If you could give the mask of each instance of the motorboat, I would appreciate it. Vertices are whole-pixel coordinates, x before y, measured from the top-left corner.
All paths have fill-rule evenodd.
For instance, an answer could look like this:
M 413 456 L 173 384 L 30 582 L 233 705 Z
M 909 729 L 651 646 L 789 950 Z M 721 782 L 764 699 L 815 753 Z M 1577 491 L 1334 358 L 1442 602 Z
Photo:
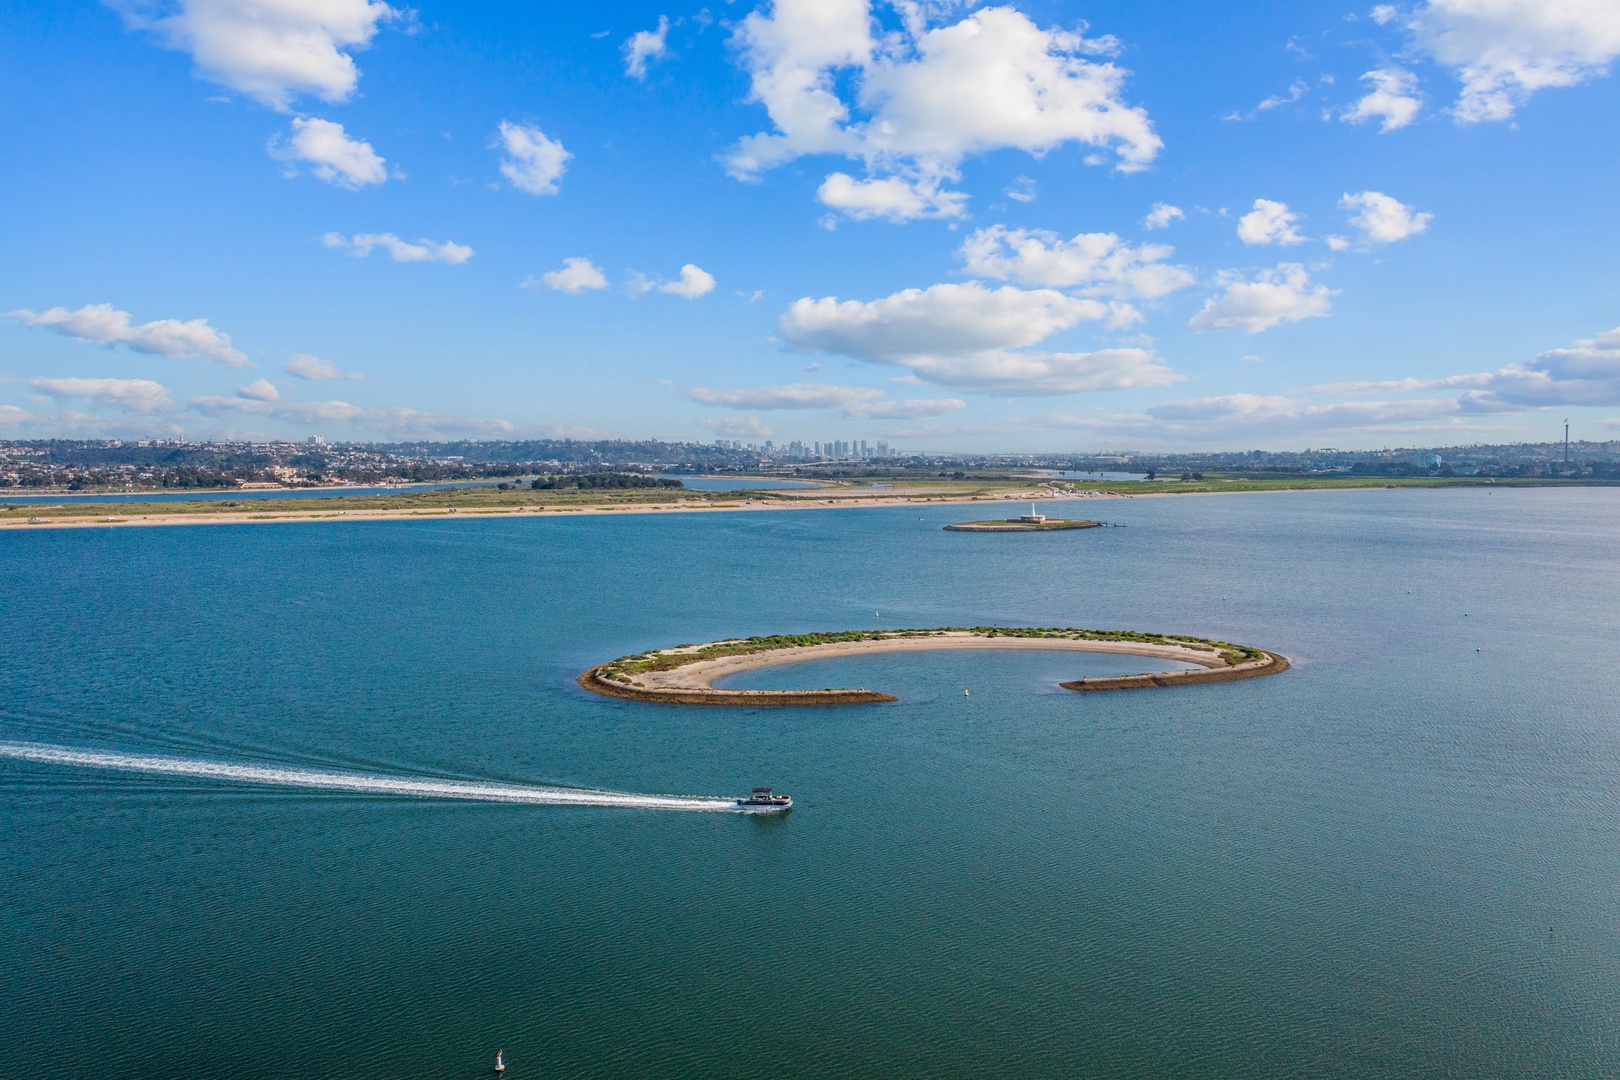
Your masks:
M 776 794 L 771 787 L 754 787 L 750 796 L 738 799 L 733 805 L 734 810 L 742 812 L 760 813 L 781 812 L 790 810 L 792 806 L 792 798 L 785 794 Z

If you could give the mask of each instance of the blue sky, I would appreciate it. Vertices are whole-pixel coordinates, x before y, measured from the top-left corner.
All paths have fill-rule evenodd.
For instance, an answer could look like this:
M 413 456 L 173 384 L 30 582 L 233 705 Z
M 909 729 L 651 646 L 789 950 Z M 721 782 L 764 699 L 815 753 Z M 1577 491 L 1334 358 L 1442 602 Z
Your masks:
M 385 4 L 363 0 L 167 0 L 39 5 L 8 1 L 0 22 L 0 243 L 0 437 L 163 435 L 356 439 L 583 436 L 891 441 L 904 448 L 1050 451 L 1387 446 L 1555 439 L 1568 416 L 1578 437 L 1620 438 L 1620 144 L 1619 9 L 1610 1 L 1418 0 L 1404 4 L 1028 2 L 1007 6 L 820 0 L 709 5 Z

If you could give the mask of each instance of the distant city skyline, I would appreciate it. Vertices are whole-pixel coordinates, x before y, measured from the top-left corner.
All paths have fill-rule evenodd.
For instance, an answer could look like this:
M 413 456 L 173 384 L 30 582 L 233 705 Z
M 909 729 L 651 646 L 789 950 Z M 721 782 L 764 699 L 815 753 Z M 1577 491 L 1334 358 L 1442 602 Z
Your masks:
M 1620 438 L 1620 208 L 1613 197 L 1620 10 L 1606 0 L 1301 4 L 1291 6 L 1021 2 L 1008 6 L 784 0 L 685 9 L 636 2 L 595 9 L 513 4 L 395 7 L 373 0 L 114 0 L 13 10 L 0 32 L 8 167 L 0 171 L 7 273 L 0 281 L 0 437 L 393 440 L 647 437 L 985 453 L 1410 447 L 1547 442 Z

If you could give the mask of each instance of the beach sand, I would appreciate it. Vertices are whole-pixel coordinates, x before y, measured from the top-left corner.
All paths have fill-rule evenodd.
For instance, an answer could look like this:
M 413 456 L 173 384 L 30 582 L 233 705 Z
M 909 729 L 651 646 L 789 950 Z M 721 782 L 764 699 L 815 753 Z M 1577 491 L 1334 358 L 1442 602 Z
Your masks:
M 0 520 L 0 530 L 62 528 L 96 528 L 195 525 L 221 525 L 450 519 L 459 520 L 489 517 L 555 517 L 571 515 L 705 513 L 766 511 L 1013 502 L 1029 502 L 1028 495 L 1006 496 L 912 496 L 853 493 L 842 497 L 745 499 L 719 504 L 692 503 L 522 507 L 504 507 L 444 509 L 312 510 L 277 512 L 267 505 L 260 509 L 225 512 L 154 513 L 143 515 L 110 516 L 103 511 L 74 515 Z M 1040 501 L 1133 498 L 1138 496 L 1119 494 L 1039 496 Z
M 694 663 L 667 671 L 646 673 L 635 678 L 647 690 L 689 691 L 714 689 L 714 681 L 745 671 L 791 663 L 892 652 L 955 649 L 1013 649 L 1104 653 L 1138 655 L 1193 664 L 1205 668 L 1224 668 L 1227 664 L 1214 649 L 1144 643 L 1051 638 L 993 637 L 967 633 L 952 633 L 926 637 L 836 642 L 735 655 Z

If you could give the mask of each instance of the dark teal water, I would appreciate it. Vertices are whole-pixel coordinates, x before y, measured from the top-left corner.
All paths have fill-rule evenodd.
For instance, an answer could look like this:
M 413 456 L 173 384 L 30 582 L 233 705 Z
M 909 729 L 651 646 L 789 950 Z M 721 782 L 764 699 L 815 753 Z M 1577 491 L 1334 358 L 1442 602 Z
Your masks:
M 798 800 L 786 818 L 426 801 L 262 788 L 0 760 L 0 1076 L 479 1077 L 504 1047 L 513 1077 L 890 1076 L 1603 1077 L 1620 1073 L 1620 568 L 1620 491 L 1385 491 L 1137 499 L 1107 507 L 1128 529 L 1006 536 L 941 532 L 958 508 L 16 532 L 0 535 L 0 739 L 360 771 L 713 795 L 773 782 Z M 1164 691 L 1074 695 L 1055 681 L 1141 663 L 1073 654 L 976 652 L 896 655 L 751 673 L 753 685 L 868 685 L 900 694 L 895 705 L 768 712 L 663 708 L 586 696 L 571 681 L 589 663 L 651 646 L 776 631 L 997 622 L 1157 629 L 1244 641 L 1288 653 L 1298 666 L 1280 678 Z

